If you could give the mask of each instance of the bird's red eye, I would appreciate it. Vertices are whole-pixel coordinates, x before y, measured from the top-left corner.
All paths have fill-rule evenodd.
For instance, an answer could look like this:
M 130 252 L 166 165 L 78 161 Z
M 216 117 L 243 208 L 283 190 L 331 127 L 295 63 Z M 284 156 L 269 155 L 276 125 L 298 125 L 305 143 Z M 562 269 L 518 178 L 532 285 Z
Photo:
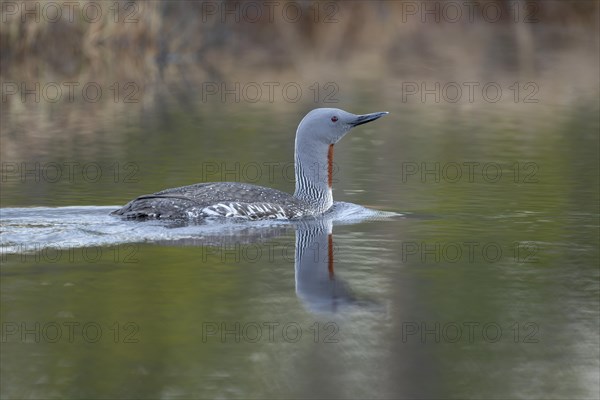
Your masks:
M 331 119 L 332 122 L 336 122 L 338 121 L 338 117 L 336 116 L 332 116 Z

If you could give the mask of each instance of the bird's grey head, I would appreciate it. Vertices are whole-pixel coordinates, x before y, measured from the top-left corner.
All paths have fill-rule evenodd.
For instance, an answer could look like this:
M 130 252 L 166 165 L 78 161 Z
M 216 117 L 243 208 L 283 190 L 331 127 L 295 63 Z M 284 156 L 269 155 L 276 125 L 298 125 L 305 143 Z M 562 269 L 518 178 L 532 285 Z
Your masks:
M 294 196 L 310 204 L 315 213 L 323 213 L 333 205 L 332 187 L 333 179 L 333 146 L 353 127 L 375 120 L 388 113 L 380 112 L 362 115 L 356 115 L 336 108 L 320 108 L 311 111 L 301 121 L 296 132 L 295 147 L 295 166 L 296 188 Z
M 348 131 L 354 127 L 377 119 L 384 115 L 388 114 L 388 112 L 379 112 L 361 115 L 356 115 L 340 109 L 332 108 L 319 108 L 311 111 L 303 118 L 298 127 L 297 134 L 297 139 L 316 141 L 328 145 L 337 143 Z

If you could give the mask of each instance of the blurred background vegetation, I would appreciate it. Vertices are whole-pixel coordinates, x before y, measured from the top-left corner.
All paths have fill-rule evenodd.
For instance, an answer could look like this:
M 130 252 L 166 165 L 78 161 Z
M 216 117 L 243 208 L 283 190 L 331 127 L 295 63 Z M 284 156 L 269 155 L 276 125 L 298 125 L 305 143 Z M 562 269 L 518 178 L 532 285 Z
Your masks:
M 598 110 L 599 85 L 599 1 L 481 0 L 476 2 L 412 1 L 277 1 L 270 11 L 263 1 L 160 1 L 44 2 L 3 0 L 0 30 L 0 79 L 3 89 L 0 157 L 12 160 L 29 160 L 46 151 L 61 151 L 60 143 L 79 141 L 70 158 L 85 152 L 92 160 L 99 141 L 109 141 L 114 150 L 127 134 L 126 121 L 144 129 L 144 121 L 164 114 L 166 109 L 177 110 L 177 115 L 209 116 L 222 106 L 238 115 L 265 110 L 265 115 L 273 115 L 273 109 L 294 114 L 294 125 L 304 111 L 322 105 L 372 112 L 367 106 L 381 107 L 390 111 L 421 107 L 423 125 L 447 118 L 448 110 L 431 103 L 421 104 L 417 95 L 407 101 L 402 96 L 405 82 L 499 82 L 505 90 L 503 111 L 493 111 L 500 121 L 508 115 L 542 123 L 562 107 L 576 102 L 594 113 Z M 278 96 L 271 102 L 265 94 L 258 102 L 222 100 L 220 96 L 202 97 L 207 81 L 227 85 L 272 82 L 297 82 L 306 92 L 297 105 Z M 514 101 L 507 88 L 517 81 L 522 85 L 533 81 L 540 92 L 535 96 L 545 107 Z M 42 87 L 53 82 L 61 86 L 63 93 L 58 102 L 38 101 L 25 92 L 38 82 Z M 485 113 L 490 104 L 479 99 L 472 103 L 463 99 L 448 112 L 468 112 L 464 119 L 471 119 L 475 109 Z M 94 81 L 105 91 L 97 102 L 81 100 L 81 86 Z M 331 88 L 324 85 L 334 81 L 336 104 L 323 103 Z M 70 101 L 64 82 L 77 82 L 75 101 Z M 235 137 L 258 135 L 261 129 L 247 129 Z M 309 89 L 316 81 L 321 91 L 316 100 Z M 166 134 L 174 125 L 164 121 L 159 127 Z M 17 94 L 6 92 L 17 84 Z M 293 131 L 293 124 L 280 127 Z M 116 83 L 119 91 L 117 98 L 113 89 Z
M 382 74 L 400 79 L 417 74 L 438 76 L 440 70 L 449 75 L 477 72 L 483 74 L 482 70 L 517 71 L 538 78 L 555 64 L 588 54 L 592 58 L 569 64 L 573 67 L 593 60 L 598 44 L 598 1 L 482 0 L 475 2 L 431 1 L 279 1 L 269 8 L 261 1 L 83 1 L 66 3 L 3 0 L 0 48 L 2 55 L 2 74 L 5 79 L 78 79 L 82 78 L 133 79 L 147 84 L 162 81 L 169 83 L 185 78 L 191 81 L 256 76 L 257 72 L 310 75 L 314 74 L 367 76 Z

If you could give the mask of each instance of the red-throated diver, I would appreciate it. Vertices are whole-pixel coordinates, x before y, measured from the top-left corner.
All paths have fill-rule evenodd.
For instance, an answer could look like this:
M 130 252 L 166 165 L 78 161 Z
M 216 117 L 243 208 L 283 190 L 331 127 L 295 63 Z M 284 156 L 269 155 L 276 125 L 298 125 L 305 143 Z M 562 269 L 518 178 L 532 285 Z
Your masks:
M 139 219 L 149 218 L 159 219 L 203 218 L 212 216 L 233 217 L 255 220 L 266 219 L 294 219 L 322 214 L 333 205 L 332 184 L 333 146 L 353 127 L 375 120 L 389 113 L 379 112 L 362 115 L 356 115 L 339 109 L 329 108 L 319 108 L 311 111 L 301 121 L 297 129 L 295 143 L 295 193 L 291 195 L 277 190 L 244 183 L 228 182 L 202 183 L 164 190 L 153 194 L 140 196 L 110 214 Z

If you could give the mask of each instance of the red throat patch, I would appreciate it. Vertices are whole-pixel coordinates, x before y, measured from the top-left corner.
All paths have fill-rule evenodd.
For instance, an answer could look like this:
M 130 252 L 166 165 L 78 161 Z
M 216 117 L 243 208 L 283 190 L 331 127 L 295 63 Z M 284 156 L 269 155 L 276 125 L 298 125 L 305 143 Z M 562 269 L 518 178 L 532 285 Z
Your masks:
M 335 145 L 331 144 L 329 146 L 327 158 L 328 162 L 328 184 L 329 188 L 332 188 L 332 184 L 333 164 L 333 152 L 334 146 Z

